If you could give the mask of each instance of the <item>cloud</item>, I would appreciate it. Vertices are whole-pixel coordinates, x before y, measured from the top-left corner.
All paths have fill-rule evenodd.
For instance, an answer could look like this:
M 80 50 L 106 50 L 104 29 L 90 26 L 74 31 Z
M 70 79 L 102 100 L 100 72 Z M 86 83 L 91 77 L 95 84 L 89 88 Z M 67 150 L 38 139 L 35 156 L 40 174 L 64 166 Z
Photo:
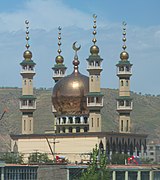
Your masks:
M 92 43 L 92 37 L 93 39 L 92 30 L 93 22 L 92 15 L 80 11 L 80 10 L 71 8 L 59 0 L 29 0 L 25 2 L 24 7 L 13 12 L 0 13 L 0 22 L 1 26 L 0 35 L 0 55 L 1 59 L 0 76 L 0 86 L 17 86 L 21 87 L 21 81 L 20 72 L 21 68 L 19 64 L 23 59 L 23 53 L 25 49 L 25 29 L 23 24 L 26 18 L 30 21 L 30 35 L 31 39 L 29 42 L 31 45 L 31 50 L 33 53 L 33 59 L 36 63 L 36 70 L 37 74 L 34 78 L 34 83 L 36 87 L 52 87 L 54 83 L 52 79 L 52 68 L 55 62 L 54 60 L 57 55 L 57 35 L 58 37 L 57 27 L 62 25 L 62 54 L 64 57 L 66 66 L 68 67 L 67 71 L 68 75 L 72 72 L 73 68 L 72 64 L 74 53 L 72 49 L 72 43 L 76 41 L 83 46 L 82 47 L 78 54 L 80 61 L 80 71 L 83 73 L 88 74 L 86 70 L 86 59 L 89 55 L 89 50 Z M 136 26 L 128 25 L 127 28 L 127 50 L 130 55 L 130 60 L 133 65 L 133 76 L 131 79 L 131 88 L 133 91 L 158 94 L 160 89 L 159 76 L 159 68 L 160 64 L 159 60 L 160 54 L 160 26 L 148 27 L 144 28 Z M 108 24 L 107 20 L 99 21 L 98 17 L 97 42 L 100 49 L 100 54 L 103 59 L 102 87 L 118 88 L 118 79 L 116 76 L 116 69 L 115 64 L 120 60 L 119 55 L 122 50 L 122 31 L 120 23 L 111 22 Z M 155 85 L 151 85 L 153 81 Z
M 90 27 L 90 23 L 89 23 L 91 18 L 89 14 L 83 13 L 80 11 L 76 9 L 72 9 L 61 1 L 62 0 L 28 0 L 24 5 L 24 7 L 13 12 L 1 13 L 0 14 L 0 22 L 2 26 L 1 31 L 15 31 L 23 28 L 23 23 L 25 19 L 28 19 L 31 23 L 31 27 L 35 29 L 37 28 L 41 29 L 50 30 L 61 25 L 64 27 L 73 26 L 80 27 L 85 29 Z

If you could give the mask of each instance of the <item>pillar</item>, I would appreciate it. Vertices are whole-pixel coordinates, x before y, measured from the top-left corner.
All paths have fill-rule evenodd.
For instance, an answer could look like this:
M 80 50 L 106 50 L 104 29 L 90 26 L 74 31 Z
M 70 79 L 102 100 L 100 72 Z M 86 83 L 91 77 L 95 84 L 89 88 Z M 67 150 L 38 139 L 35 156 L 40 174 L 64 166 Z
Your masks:
M 113 171 L 112 174 L 112 180 L 116 180 L 116 171 Z

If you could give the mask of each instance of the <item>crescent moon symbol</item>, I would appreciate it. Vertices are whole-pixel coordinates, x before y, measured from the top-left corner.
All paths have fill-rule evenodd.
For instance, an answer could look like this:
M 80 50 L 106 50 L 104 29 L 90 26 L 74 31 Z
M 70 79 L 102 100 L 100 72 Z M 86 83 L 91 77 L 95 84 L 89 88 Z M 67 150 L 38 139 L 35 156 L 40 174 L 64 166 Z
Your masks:
M 75 45 L 77 42 L 78 41 L 74 42 L 72 48 L 76 51 L 80 50 L 81 46 L 80 44 L 79 47 L 75 47 L 77 46 Z

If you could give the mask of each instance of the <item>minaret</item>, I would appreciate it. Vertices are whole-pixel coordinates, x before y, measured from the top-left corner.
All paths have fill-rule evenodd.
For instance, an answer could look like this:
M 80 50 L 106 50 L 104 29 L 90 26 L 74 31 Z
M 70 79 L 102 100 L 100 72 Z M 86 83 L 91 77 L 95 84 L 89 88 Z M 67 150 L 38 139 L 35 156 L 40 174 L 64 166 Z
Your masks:
M 117 65 L 117 75 L 119 78 L 119 96 L 117 99 L 117 111 L 119 114 L 119 132 L 122 133 L 130 133 L 131 131 L 131 126 L 130 113 L 132 110 L 133 102 L 132 104 L 132 99 L 130 96 L 130 78 L 132 74 L 131 69 L 132 65 L 128 59 L 129 59 L 129 55 L 126 51 L 127 45 L 126 47 L 125 41 L 126 43 L 126 24 L 127 23 L 123 22 L 123 47 L 122 45 L 123 50 L 120 55 L 120 59 L 121 59 Z
M 102 131 L 101 116 L 101 109 L 103 106 L 103 93 L 101 92 L 100 83 L 100 74 L 102 70 L 101 65 L 103 59 L 98 55 L 99 51 L 99 49 L 97 45 L 96 44 L 97 41 L 95 36 L 97 32 L 96 31 L 96 20 L 97 16 L 93 14 L 94 22 L 93 29 L 94 27 L 93 33 L 94 37 L 92 41 L 93 42 L 93 46 L 90 48 L 90 52 L 91 54 L 87 60 L 88 65 L 87 70 L 89 73 L 89 92 L 87 96 L 87 106 L 89 110 L 89 131 L 92 132 L 100 132 Z
M 59 25 L 58 30 L 59 30 L 58 35 L 58 45 L 59 47 L 57 53 L 58 51 L 58 55 L 55 59 L 56 63 L 53 68 L 52 68 L 54 72 L 53 73 L 53 78 L 55 82 L 55 83 L 65 76 L 66 69 L 67 69 L 65 65 L 63 64 L 64 60 L 63 56 L 61 55 L 61 51 L 62 53 L 60 46 L 61 48 L 61 29 L 62 29 Z
M 29 21 L 27 20 L 25 21 L 26 27 L 26 42 L 27 40 L 26 46 L 27 50 L 25 51 L 23 55 L 24 59 L 20 64 L 22 66 L 22 70 L 20 74 L 21 74 L 22 78 L 22 95 L 20 98 L 20 110 L 22 113 L 22 134 L 32 134 L 33 132 L 33 113 L 36 109 L 36 98 L 33 94 L 33 77 L 35 74 L 34 66 L 36 65 L 32 59 L 31 61 L 32 56 L 32 52 L 29 49 L 30 45 L 28 44 L 29 36 Z

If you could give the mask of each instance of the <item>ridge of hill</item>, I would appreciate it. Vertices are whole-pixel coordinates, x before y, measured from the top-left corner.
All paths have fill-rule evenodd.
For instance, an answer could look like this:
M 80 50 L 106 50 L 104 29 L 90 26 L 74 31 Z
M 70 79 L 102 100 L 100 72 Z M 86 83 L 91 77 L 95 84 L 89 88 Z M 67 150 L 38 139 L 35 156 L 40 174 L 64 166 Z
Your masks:
M 131 92 L 131 96 L 133 99 L 133 110 L 131 114 L 131 126 L 132 132 L 136 133 L 140 133 L 149 134 L 148 139 L 160 139 L 160 96 L 143 95 Z M 5 147 L 8 149 L 9 147 L 9 134 L 20 134 L 21 130 L 21 113 L 19 110 L 19 98 L 21 95 L 21 88 L 0 88 L 0 116 L 3 112 L 3 109 L 7 107 L 9 111 L 6 113 L 0 122 L 0 151 L 4 151 Z M 52 130 L 54 122 L 54 117 L 51 110 L 51 99 L 52 89 L 45 89 L 41 88 L 39 89 L 35 89 L 35 94 L 37 98 L 37 109 L 34 113 L 34 133 L 43 133 L 47 130 Z M 104 106 L 102 110 L 102 123 L 103 131 L 118 131 L 118 114 L 116 111 L 116 97 L 118 97 L 118 90 L 112 89 L 104 89 L 103 87 L 102 91 L 104 94 Z

